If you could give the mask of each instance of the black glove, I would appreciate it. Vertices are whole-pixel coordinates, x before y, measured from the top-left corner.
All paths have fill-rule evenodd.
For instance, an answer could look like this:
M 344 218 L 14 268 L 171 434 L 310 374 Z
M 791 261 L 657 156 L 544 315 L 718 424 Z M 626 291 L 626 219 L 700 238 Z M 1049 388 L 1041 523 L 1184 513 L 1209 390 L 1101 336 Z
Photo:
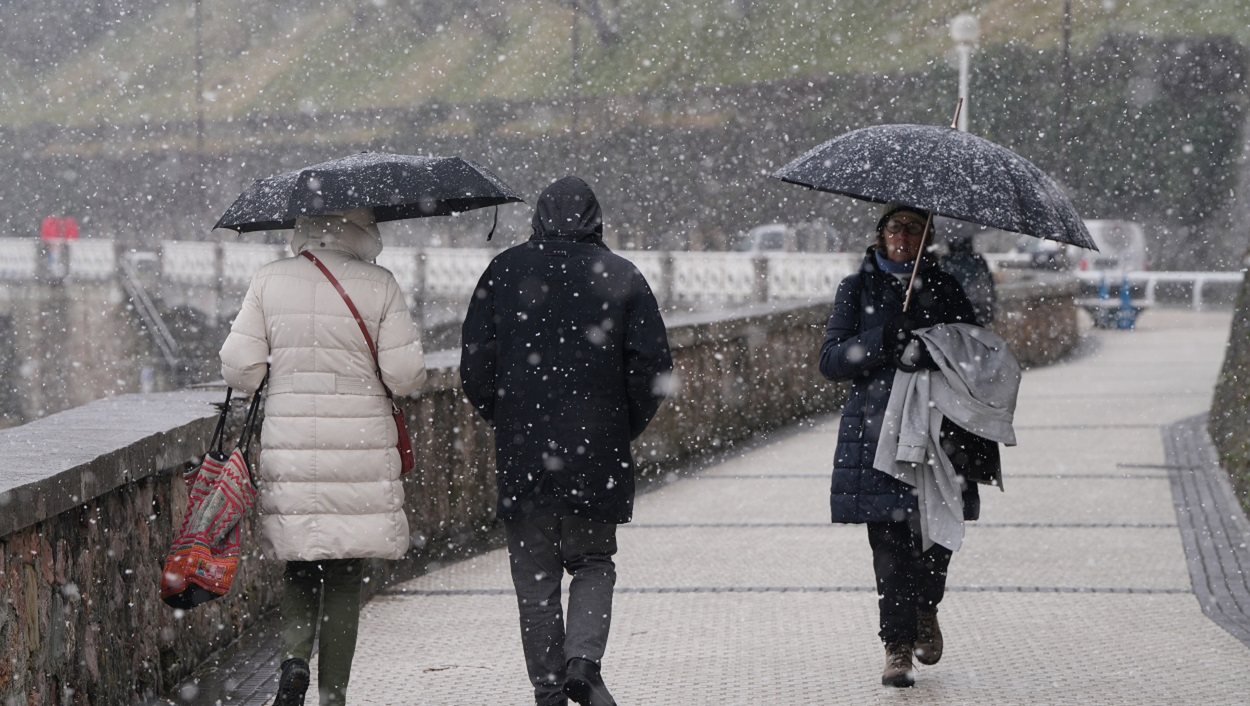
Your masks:
M 898 351 L 898 355 L 892 357 L 892 361 L 896 367 L 904 372 L 911 373 L 921 370 L 929 370 L 934 371 L 939 369 L 929 352 L 926 345 L 915 336 L 909 333 L 907 343 Z M 910 361 L 904 361 L 905 352 L 910 342 L 915 342 L 916 348 L 915 354 Z
M 917 321 L 904 312 L 893 316 L 887 320 L 883 327 L 883 345 L 886 353 L 892 361 L 898 361 L 911 336 L 911 331 L 918 327 Z

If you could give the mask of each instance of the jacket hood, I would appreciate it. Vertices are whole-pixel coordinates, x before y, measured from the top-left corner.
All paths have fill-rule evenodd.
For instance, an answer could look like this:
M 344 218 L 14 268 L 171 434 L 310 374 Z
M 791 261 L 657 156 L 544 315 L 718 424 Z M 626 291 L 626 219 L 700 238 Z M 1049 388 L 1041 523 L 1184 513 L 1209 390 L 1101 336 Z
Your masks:
M 543 191 L 539 198 L 532 221 L 533 237 L 539 239 L 577 241 L 598 240 L 602 238 L 602 216 L 600 207 L 594 193 L 588 184 L 578 177 L 566 176 L 554 182 Z
M 347 252 L 367 262 L 373 262 L 383 249 L 383 243 L 371 209 L 364 208 L 297 218 L 290 242 L 292 253 L 297 256 L 306 249 L 317 247 L 334 249 Z

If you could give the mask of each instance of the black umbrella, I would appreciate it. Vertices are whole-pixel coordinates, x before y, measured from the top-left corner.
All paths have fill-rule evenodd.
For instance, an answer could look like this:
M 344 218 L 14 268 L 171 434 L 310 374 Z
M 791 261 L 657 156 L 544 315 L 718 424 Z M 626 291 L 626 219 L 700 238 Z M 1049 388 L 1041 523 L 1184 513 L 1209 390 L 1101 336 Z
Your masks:
M 344 211 L 353 208 L 372 208 L 377 222 L 443 215 L 523 200 L 494 174 L 474 162 L 456 157 L 413 156 L 373 152 L 365 152 L 257 180 L 243 192 L 214 226 L 243 232 L 293 228 L 297 217 Z
M 951 127 L 892 124 L 859 129 L 825 142 L 773 173 L 772 177 L 811 188 L 880 203 L 898 203 L 960 220 L 1098 250 L 1073 205 L 1051 178 L 1026 159 L 1004 147 Z

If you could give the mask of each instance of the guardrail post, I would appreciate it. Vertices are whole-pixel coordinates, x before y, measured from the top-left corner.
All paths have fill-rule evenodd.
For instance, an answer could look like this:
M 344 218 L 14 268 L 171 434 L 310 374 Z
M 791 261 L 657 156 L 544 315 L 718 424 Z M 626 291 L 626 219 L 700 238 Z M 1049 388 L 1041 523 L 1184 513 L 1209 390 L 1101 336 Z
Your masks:
M 762 255 L 758 255 L 752 258 L 755 277 L 754 300 L 758 302 L 768 302 L 770 294 L 769 287 L 769 262 L 768 258 Z
M 660 306 L 666 309 L 674 305 L 675 275 L 675 260 L 673 251 L 664 251 L 660 259 L 662 275 L 661 273 L 660 291 L 657 296 Z

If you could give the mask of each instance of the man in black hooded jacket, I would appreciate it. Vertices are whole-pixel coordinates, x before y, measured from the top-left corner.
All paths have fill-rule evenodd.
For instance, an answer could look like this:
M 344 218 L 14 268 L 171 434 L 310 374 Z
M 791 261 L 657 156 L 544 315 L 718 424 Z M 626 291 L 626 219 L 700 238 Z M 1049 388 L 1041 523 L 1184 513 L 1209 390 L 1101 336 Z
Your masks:
M 599 674 L 608 634 L 615 577 L 616 526 L 631 520 L 634 494 L 634 466 L 629 443 L 644 431 L 663 399 L 673 369 L 665 329 L 655 297 L 638 269 L 603 244 L 601 210 L 593 192 L 583 180 L 569 175 L 551 184 L 538 198 L 531 240 L 498 254 L 480 278 L 462 329 L 461 377 L 466 396 L 495 430 L 498 495 L 497 514 L 504 520 L 527 665 L 538 706 L 567 703 L 566 696 L 585 706 L 616 706 Z M 570 574 L 567 630 L 559 596 L 564 570 Z

